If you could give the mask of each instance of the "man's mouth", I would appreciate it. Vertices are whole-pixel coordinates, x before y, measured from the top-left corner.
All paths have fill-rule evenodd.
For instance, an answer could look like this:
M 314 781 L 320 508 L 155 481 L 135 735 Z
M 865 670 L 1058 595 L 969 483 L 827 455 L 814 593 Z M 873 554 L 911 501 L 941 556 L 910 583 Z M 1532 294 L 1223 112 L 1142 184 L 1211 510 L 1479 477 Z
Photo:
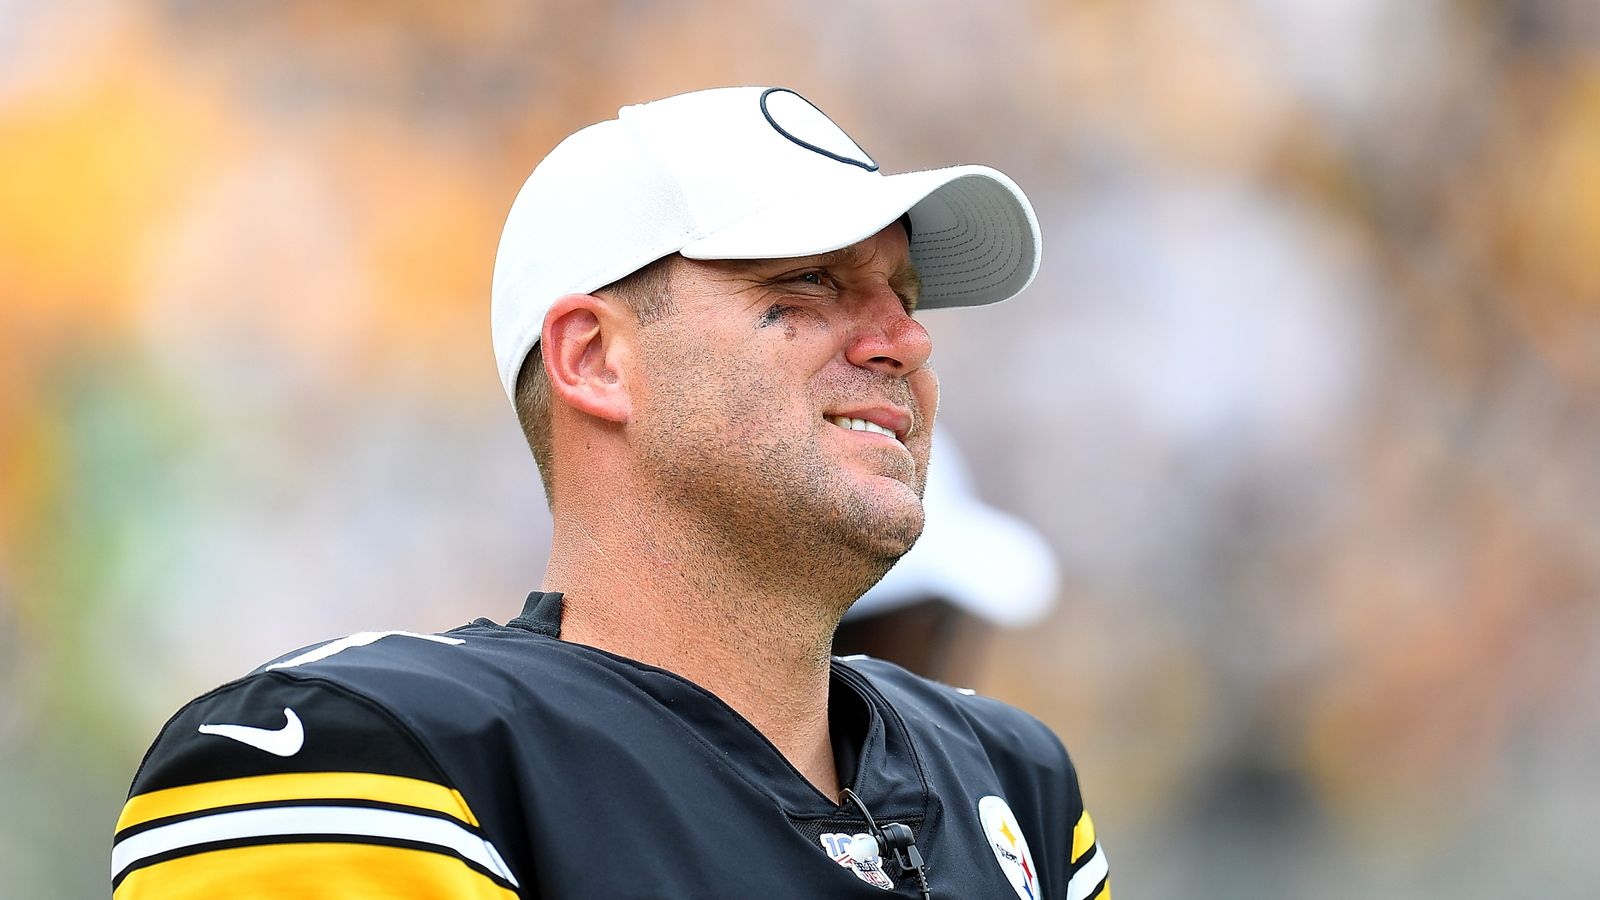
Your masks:
M 890 429 L 864 419 L 833 415 L 825 416 L 826 421 L 837 426 L 848 430 L 873 432 L 898 441 L 897 435 Z

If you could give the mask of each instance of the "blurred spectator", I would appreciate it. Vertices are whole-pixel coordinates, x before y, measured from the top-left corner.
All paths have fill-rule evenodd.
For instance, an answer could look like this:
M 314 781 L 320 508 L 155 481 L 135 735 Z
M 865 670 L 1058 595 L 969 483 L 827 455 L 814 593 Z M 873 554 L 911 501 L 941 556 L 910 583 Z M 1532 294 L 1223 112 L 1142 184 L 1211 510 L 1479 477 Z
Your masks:
M 1021 627 L 1041 620 L 1055 604 L 1060 579 L 1054 553 L 1039 534 L 1021 520 L 983 503 L 976 495 L 965 461 L 946 430 L 936 430 L 924 499 L 926 518 L 922 537 L 888 574 L 853 606 L 836 632 L 834 648 L 837 655 L 865 654 L 892 661 L 925 676 L 953 684 L 970 685 L 976 677 L 993 627 Z

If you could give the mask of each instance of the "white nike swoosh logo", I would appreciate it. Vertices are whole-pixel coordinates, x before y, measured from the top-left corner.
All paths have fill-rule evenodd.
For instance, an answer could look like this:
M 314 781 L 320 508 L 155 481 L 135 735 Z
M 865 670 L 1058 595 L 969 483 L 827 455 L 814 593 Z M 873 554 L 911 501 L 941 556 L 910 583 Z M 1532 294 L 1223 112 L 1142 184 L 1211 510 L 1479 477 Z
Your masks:
M 290 757 L 299 752 L 304 742 L 304 729 L 301 721 L 292 708 L 285 707 L 283 711 L 287 723 L 279 729 L 270 729 L 234 724 L 201 724 L 198 729 L 199 733 L 216 735 L 232 739 L 281 757 Z

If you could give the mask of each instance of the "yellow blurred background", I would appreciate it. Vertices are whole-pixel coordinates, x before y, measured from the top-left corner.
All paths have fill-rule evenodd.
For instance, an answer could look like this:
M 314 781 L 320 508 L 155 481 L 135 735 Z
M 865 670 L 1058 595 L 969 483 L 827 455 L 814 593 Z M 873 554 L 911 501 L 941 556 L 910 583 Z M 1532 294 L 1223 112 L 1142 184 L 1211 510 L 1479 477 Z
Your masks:
M 1039 526 L 1062 558 L 1067 584 L 1049 621 L 1002 638 L 978 687 L 1045 717 L 1072 748 L 1123 898 L 1595 897 L 1600 877 L 1600 259 L 1600 6 L 1586 0 L 908 0 L 344 2 L 345 0 L 0 3 L 0 897 L 103 897 L 112 822 L 145 745 L 180 703 L 294 646 L 362 629 L 442 630 L 479 615 L 506 620 L 539 580 L 548 531 L 537 477 L 493 372 L 487 293 L 497 232 L 521 179 L 558 138 L 629 103 L 716 84 L 786 84 L 827 110 L 889 170 L 983 161 L 1016 177 L 1036 203 L 1047 246 L 1041 277 L 1024 297 L 992 310 L 927 314 L 945 390 L 940 425 L 960 439 L 984 497 Z

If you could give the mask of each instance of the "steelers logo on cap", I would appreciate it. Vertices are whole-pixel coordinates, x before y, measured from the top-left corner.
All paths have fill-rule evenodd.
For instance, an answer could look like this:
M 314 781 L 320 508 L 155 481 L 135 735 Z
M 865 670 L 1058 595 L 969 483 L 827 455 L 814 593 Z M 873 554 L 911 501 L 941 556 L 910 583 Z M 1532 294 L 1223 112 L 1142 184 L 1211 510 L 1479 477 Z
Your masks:
M 834 160 L 875 172 L 880 167 L 866 152 L 818 108 L 796 92 L 785 88 L 769 88 L 760 96 L 760 105 L 764 116 L 776 131 L 795 144 Z

